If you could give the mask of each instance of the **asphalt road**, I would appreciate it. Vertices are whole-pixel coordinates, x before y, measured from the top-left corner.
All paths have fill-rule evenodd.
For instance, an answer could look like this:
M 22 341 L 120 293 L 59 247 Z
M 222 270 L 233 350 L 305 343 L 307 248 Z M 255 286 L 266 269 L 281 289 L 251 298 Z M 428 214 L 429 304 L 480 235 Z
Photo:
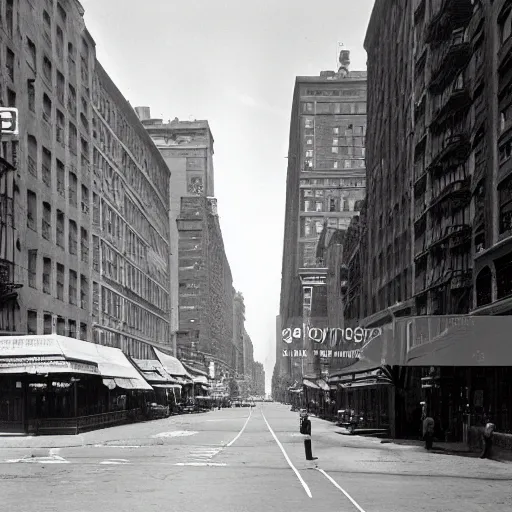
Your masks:
M 178 511 L 183 512 L 272 512 L 276 511 L 369 512 L 504 511 L 512 510 L 512 464 L 467 457 L 425 452 L 424 448 L 382 443 L 378 440 L 340 434 L 341 430 L 327 422 L 312 418 L 313 451 L 318 460 L 311 462 L 305 461 L 302 437 L 298 432 L 298 414 L 290 412 L 286 405 L 263 403 L 252 409 L 226 409 L 107 429 L 82 435 L 28 438 L 0 438 L 0 509 L 27 512 L 124 512 Z

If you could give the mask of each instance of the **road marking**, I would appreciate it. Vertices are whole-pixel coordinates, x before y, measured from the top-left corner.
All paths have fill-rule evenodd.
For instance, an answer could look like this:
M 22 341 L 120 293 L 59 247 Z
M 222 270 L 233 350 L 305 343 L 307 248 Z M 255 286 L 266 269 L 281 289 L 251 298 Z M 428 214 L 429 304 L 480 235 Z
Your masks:
M 5 461 L 8 463 L 36 463 L 49 464 L 66 463 L 70 462 L 65 459 L 56 455 L 49 455 L 51 456 L 31 457 L 26 457 L 19 459 L 13 459 Z
M 101 462 L 99 463 L 104 465 L 109 464 L 113 465 L 118 464 L 129 464 L 129 461 L 126 459 L 109 459 Z
M 170 432 L 164 432 L 151 436 L 154 438 L 162 438 L 181 437 L 191 436 L 199 433 L 196 431 L 172 431 Z
M 241 436 L 245 429 L 251 417 L 252 413 L 252 407 L 250 411 L 250 412 L 240 432 L 236 435 L 234 439 L 227 444 L 226 446 L 229 447 L 235 443 L 237 439 Z
M 113 448 L 132 448 L 130 449 L 137 448 L 141 448 L 141 446 L 139 445 L 121 445 L 97 444 L 92 446 L 96 447 L 107 448 L 105 447 Z
M 363 508 L 341 487 L 336 481 L 323 470 L 318 468 L 314 468 L 316 469 L 320 472 L 338 489 L 344 494 L 359 511 L 360 512 L 365 512 Z
M 203 467 L 207 466 L 222 467 L 227 465 L 224 463 L 201 462 L 189 462 L 187 463 L 177 463 L 174 465 L 179 466 L 190 466 Z
M 262 411 L 262 415 L 265 422 L 269 430 L 277 444 L 281 450 L 287 462 L 298 478 L 306 492 L 309 497 L 312 498 L 311 492 L 308 486 L 301 476 L 300 474 L 291 461 L 288 456 L 282 445 L 275 434 Z

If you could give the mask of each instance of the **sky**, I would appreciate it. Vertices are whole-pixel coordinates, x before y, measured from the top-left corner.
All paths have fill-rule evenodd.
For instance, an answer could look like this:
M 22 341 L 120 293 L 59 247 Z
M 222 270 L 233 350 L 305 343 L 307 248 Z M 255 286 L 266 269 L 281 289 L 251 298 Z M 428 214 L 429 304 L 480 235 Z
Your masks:
M 279 308 L 284 226 L 285 192 L 290 114 L 295 76 L 318 75 L 321 70 L 337 70 L 338 42 L 351 52 L 351 70 L 366 70 L 366 53 L 362 47 L 374 0 L 260 0 L 252 3 L 246 0 L 82 0 L 87 28 L 96 42 L 97 57 L 112 79 L 132 106 L 150 106 L 152 117 L 187 120 L 208 119 L 214 139 L 215 194 L 224 242 L 236 289 L 244 295 L 246 310 L 246 328 L 254 344 L 254 358 L 264 364 L 268 392 L 275 362 L 275 323 Z

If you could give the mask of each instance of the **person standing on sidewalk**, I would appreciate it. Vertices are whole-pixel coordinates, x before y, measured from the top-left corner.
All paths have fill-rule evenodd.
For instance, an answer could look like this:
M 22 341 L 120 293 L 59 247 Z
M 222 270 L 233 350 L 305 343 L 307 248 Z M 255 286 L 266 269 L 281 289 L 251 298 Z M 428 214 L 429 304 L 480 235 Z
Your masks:
M 434 430 L 435 423 L 433 418 L 431 416 L 427 415 L 423 422 L 423 435 L 425 442 L 425 447 L 427 450 L 431 450 L 433 446 Z
M 304 435 L 304 444 L 305 450 L 306 460 L 314 460 L 317 458 L 312 456 L 311 428 L 311 420 L 310 422 L 307 412 L 302 418 L 300 428 L 300 433 Z
M 490 458 L 491 454 L 493 436 L 495 428 L 495 424 L 491 422 L 491 418 L 486 418 L 486 422 L 484 430 L 484 446 L 480 458 Z

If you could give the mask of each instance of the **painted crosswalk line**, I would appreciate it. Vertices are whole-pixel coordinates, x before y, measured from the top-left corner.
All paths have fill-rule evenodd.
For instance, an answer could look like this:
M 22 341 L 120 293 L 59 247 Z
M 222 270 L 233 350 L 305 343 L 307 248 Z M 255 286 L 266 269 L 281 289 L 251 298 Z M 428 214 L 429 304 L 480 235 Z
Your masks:
M 12 459 L 5 461 L 8 463 L 30 463 L 53 464 L 59 464 L 57 463 L 64 464 L 69 463 L 69 461 L 57 455 L 51 455 L 47 456 L 32 457 L 28 456 L 18 459 Z
M 198 433 L 197 431 L 181 431 L 176 431 L 164 432 L 151 436 L 154 438 L 166 438 L 181 437 L 185 437 L 194 435 Z
M 224 463 L 203 462 L 186 462 L 184 463 L 176 463 L 175 466 L 187 466 L 206 467 L 210 466 L 213 467 L 224 467 L 228 465 Z
M 128 464 L 130 463 L 129 460 L 125 459 L 108 459 L 101 462 L 100 463 L 100 464 L 105 465 L 111 465 Z

